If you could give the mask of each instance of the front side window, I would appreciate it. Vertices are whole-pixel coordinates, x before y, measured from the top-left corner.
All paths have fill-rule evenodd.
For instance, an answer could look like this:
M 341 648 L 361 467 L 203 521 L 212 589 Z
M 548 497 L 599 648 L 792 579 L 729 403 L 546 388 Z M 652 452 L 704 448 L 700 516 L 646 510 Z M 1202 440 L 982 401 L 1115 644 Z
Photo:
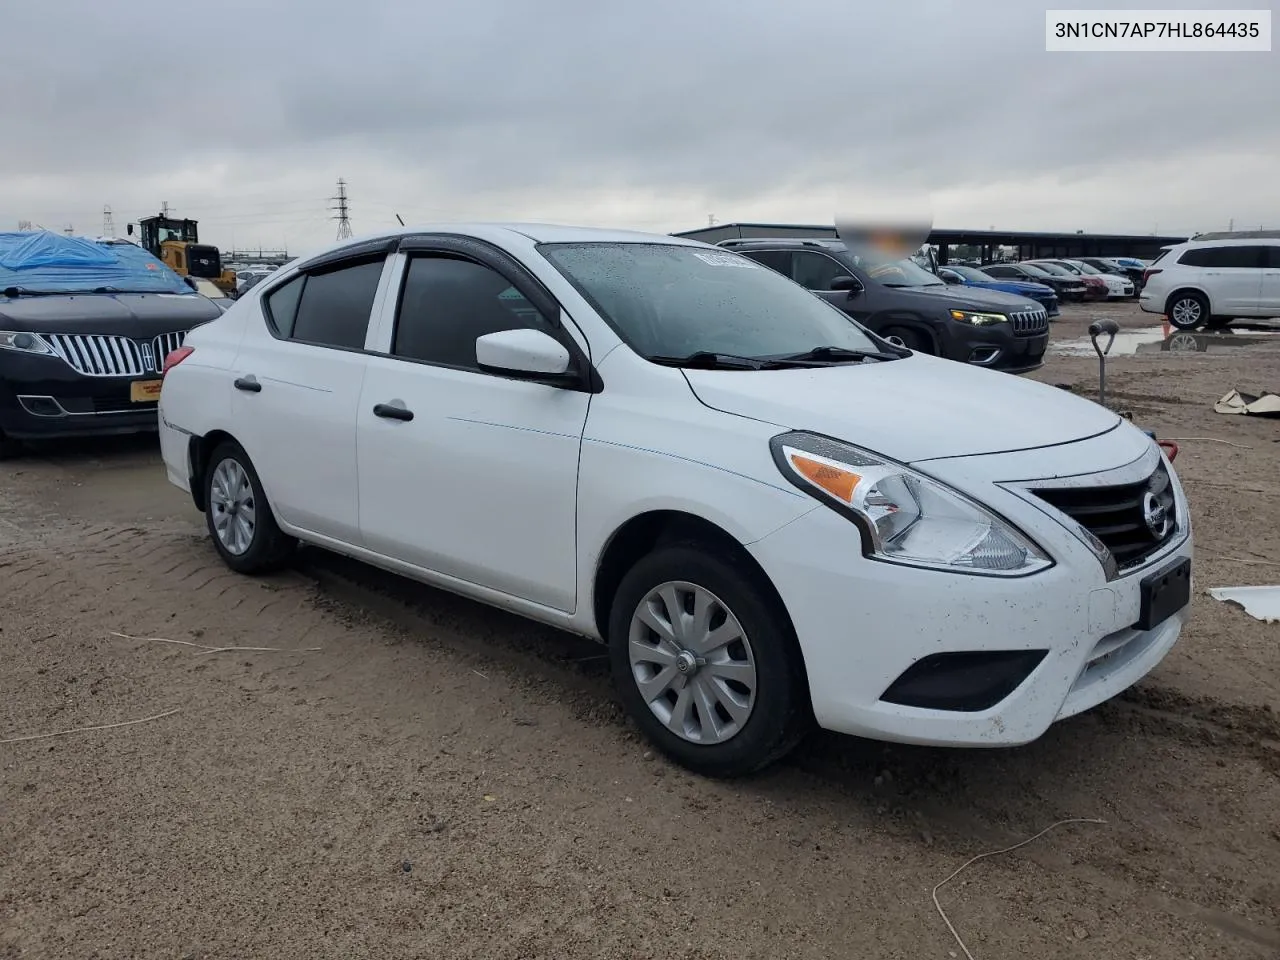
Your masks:
M 476 339 L 487 334 L 514 329 L 537 329 L 550 333 L 554 325 L 502 275 L 490 267 L 468 260 L 445 256 L 421 256 L 409 261 L 397 315 L 392 353 L 401 358 L 477 371 Z
M 384 257 L 306 275 L 291 332 L 292 339 L 318 345 L 361 350 L 364 346 L 373 303 L 384 264 Z
M 772 270 L 734 252 L 666 243 L 581 242 L 540 244 L 538 250 L 580 292 L 633 350 L 645 357 L 681 358 L 702 352 L 760 358 L 797 354 L 823 345 L 861 351 L 878 351 L 880 347 L 848 315 Z
M 811 251 L 805 250 L 792 252 L 792 279 L 808 290 L 827 291 L 832 289 L 831 284 L 836 277 L 852 275 L 850 269 L 828 255 Z

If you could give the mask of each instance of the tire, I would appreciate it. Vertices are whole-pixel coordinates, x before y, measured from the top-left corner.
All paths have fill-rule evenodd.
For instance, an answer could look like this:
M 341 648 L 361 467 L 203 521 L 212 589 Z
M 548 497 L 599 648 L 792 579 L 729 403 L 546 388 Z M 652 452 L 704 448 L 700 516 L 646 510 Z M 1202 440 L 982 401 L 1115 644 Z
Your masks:
M 887 328 L 881 336 L 885 339 L 898 344 L 910 350 L 931 355 L 935 353 L 929 340 L 919 332 L 909 327 L 896 326 Z
M 1202 294 L 1192 291 L 1181 291 L 1171 296 L 1166 305 L 1166 314 L 1171 325 L 1180 330 L 1190 330 L 1210 320 L 1209 302 Z
M 203 478 L 207 525 L 214 546 L 227 566 L 240 573 L 253 575 L 278 569 L 290 559 L 297 542 L 280 530 L 265 496 L 260 480 L 247 454 L 239 444 L 225 440 L 215 448 L 207 463 Z M 222 522 L 229 512 L 232 516 L 229 523 Z
M 23 452 L 23 447 L 20 441 L 14 440 L 0 432 L 0 461 L 16 458 Z
M 788 618 L 751 569 L 714 546 L 688 542 L 664 546 L 641 558 L 623 578 L 612 601 L 608 634 L 612 673 L 624 709 L 650 741 L 670 759 L 699 774 L 726 779 L 750 774 L 780 759 L 800 742 L 812 721 L 800 653 Z M 708 603 L 710 632 L 739 638 L 719 646 L 702 647 L 675 633 L 679 643 L 661 640 L 657 632 L 639 619 L 641 607 L 649 607 L 650 622 L 661 623 L 672 602 L 660 599 L 665 593 L 686 611 L 697 610 L 695 593 Z M 641 691 L 641 681 L 667 677 L 651 689 L 652 701 Z M 712 722 L 703 717 L 698 690 L 704 692 Z M 691 663 L 694 648 L 707 657 L 704 664 Z M 666 615 L 668 628 L 675 619 Z

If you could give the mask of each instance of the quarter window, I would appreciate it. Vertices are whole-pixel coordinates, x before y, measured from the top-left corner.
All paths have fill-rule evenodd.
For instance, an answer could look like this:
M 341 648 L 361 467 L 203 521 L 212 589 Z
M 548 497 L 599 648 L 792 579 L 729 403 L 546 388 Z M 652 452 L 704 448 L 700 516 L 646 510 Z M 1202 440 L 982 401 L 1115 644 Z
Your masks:
M 291 338 L 299 302 L 306 279 L 306 275 L 299 275 L 266 295 L 264 299 L 268 320 L 277 335 L 286 339 Z
M 478 371 L 476 356 L 476 339 L 487 334 L 514 329 L 537 329 L 550 333 L 555 328 L 530 301 L 504 277 L 490 267 L 468 260 L 442 256 L 424 256 L 409 261 L 397 315 L 392 352 L 395 356 L 428 363 Z
M 345 265 L 323 272 L 306 275 L 296 309 L 296 316 L 290 335 L 292 339 L 318 345 L 349 349 L 363 349 L 373 303 L 385 260 L 381 255 L 376 259 Z M 283 288 L 272 294 L 272 298 L 284 292 Z

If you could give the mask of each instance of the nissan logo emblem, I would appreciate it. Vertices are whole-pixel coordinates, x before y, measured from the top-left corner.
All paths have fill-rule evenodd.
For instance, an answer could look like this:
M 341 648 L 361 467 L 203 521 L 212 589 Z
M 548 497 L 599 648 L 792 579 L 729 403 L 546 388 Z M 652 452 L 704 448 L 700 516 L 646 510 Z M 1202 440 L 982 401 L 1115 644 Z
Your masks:
M 1151 534 L 1158 540 L 1162 540 L 1168 534 L 1171 523 L 1168 507 L 1160 502 L 1153 493 L 1147 492 L 1143 499 L 1143 514 L 1144 520 Z

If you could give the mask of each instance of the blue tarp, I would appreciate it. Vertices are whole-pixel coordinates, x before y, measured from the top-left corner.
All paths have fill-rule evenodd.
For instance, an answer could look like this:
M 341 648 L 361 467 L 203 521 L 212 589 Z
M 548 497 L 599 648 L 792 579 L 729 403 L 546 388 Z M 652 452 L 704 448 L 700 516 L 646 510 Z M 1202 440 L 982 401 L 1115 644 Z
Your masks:
M 120 292 L 188 294 L 193 292 L 181 277 L 141 247 L 127 241 L 103 242 L 57 234 L 50 231 L 0 232 L 0 292 L 12 287 L 25 292 L 40 293 L 60 293 L 83 292 L 104 288 Z

